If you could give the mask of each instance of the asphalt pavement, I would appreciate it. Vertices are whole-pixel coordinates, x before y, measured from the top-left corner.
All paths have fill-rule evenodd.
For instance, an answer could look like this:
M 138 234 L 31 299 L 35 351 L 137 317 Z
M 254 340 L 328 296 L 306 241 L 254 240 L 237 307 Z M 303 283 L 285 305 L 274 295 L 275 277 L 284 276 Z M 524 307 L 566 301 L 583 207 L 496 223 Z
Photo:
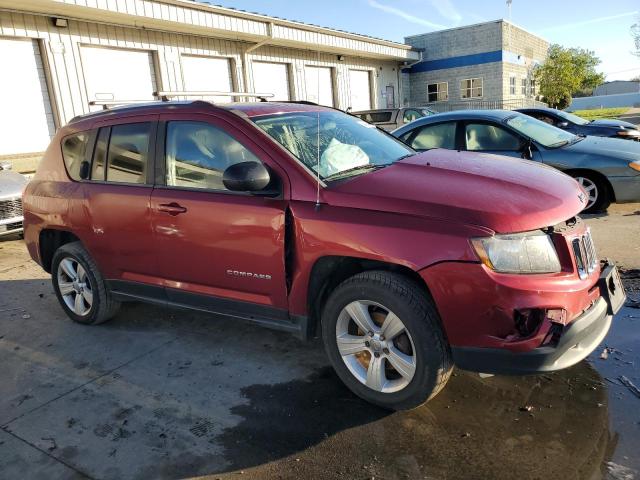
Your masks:
M 640 399 L 629 385 L 640 386 L 640 205 L 613 206 L 608 214 L 588 217 L 600 255 L 620 262 L 631 299 L 615 319 L 610 335 L 588 360 L 562 372 L 528 377 L 488 377 L 456 370 L 445 390 L 428 404 L 408 412 L 390 413 L 367 404 L 348 392 L 329 367 L 320 342 L 303 343 L 289 336 L 232 319 L 141 304 L 127 304 L 115 320 L 96 327 L 77 325 L 66 318 L 56 300 L 48 275 L 30 260 L 20 239 L 0 239 L 0 478 L 64 478 L 129 479 L 206 477 L 211 478 L 390 478 L 493 478 L 634 479 L 640 473 Z

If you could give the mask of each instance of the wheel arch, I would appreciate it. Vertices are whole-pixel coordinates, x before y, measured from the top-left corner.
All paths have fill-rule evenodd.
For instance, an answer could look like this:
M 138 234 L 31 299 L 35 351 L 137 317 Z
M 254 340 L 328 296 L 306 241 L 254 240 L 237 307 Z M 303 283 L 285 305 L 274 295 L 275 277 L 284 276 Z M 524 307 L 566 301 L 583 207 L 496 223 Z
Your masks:
M 51 269 L 53 257 L 57 249 L 68 243 L 80 241 L 76 235 L 66 230 L 50 229 L 44 229 L 40 232 L 38 245 L 40 258 L 42 267 L 47 273 L 51 273 Z
M 609 197 L 612 203 L 616 202 L 615 196 L 615 192 L 608 178 L 603 174 L 596 170 L 591 169 L 587 168 L 572 168 L 562 171 L 566 174 L 575 177 L 581 175 L 595 177 L 599 179 L 606 186 Z
M 322 307 L 329 296 L 338 285 L 348 278 L 362 272 L 376 270 L 392 272 L 408 278 L 425 289 L 426 294 L 430 295 L 428 287 L 423 278 L 415 271 L 404 265 L 350 256 L 325 256 L 317 259 L 312 268 L 309 279 L 307 294 L 307 307 L 309 336 L 313 337 L 318 332 L 322 313 Z

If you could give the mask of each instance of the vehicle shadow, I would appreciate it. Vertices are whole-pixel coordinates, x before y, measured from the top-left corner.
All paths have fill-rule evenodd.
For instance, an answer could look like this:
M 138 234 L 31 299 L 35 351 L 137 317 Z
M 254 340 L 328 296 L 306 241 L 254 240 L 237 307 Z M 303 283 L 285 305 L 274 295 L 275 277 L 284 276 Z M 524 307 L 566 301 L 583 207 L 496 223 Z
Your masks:
M 596 219 L 609 217 L 609 213 L 606 211 L 602 211 L 604 212 L 588 213 L 581 213 L 579 214 L 581 218 L 586 219 Z
M 380 478 L 513 478 L 515 471 L 522 478 L 599 478 L 615 449 L 617 437 L 609 433 L 606 387 L 598 373 L 586 362 L 571 369 L 555 374 L 522 378 L 510 377 L 481 378 L 473 373 L 458 372 L 440 395 L 428 404 L 408 412 L 385 412 L 354 398 L 339 382 L 331 370 L 323 370 L 306 379 L 277 385 L 257 385 L 246 388 L 243 393 L 249 400 L 248 404 L 236 406 L 231 411 L 244 419 L 236 426 L 225 430 L 217 439 L 225 448 L 225 456 L 230 463 L 227 472 L 243 472 L 249 478 L 279 477 L 286 478 L 360 477 L 364 474 Z

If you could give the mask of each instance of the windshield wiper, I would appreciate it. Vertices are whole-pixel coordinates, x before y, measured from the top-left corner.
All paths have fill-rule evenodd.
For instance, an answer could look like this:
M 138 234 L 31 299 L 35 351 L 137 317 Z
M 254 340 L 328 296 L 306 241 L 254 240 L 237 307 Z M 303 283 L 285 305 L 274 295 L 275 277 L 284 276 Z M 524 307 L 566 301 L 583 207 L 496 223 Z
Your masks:
M 347 176 L 351 173 L 355 173 L 361 171 L 365 172 L 379 169 L 387 166 L 390 164 L 365 164 L 367 165 L 362 165 L 354 167 L 332 174 L 328 176 L 323 179 L 325 181 L 333 180 Z

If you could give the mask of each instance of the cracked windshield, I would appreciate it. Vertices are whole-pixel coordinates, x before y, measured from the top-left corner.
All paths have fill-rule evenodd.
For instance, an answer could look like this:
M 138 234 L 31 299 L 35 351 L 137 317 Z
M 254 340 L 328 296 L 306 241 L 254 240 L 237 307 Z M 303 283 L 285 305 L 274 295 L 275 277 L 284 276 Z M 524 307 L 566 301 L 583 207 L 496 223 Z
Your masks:
M 392 137 L 382 132 L 372 125 L 347 114 L 329 111 L 299 112 L 275 115 L 256 119 L 255 123 L 281 144 L 301 162 L 324 180 L 330 180 L 359 174 L 371 170 L 384 167 L 413 154 L 413 150 Z

